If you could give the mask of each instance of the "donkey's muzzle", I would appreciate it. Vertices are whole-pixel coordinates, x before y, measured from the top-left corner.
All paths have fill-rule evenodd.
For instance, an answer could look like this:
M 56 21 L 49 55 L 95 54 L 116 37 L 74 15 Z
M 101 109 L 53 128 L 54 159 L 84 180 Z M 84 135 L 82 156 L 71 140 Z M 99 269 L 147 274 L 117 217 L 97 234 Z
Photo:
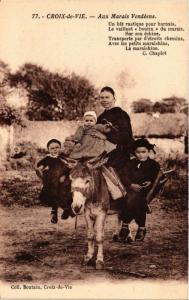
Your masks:
M 82 205 L 78 206 L 79 205 L 73 207 L 72 205 L 72 209 L 75 214 L 80 214 L 82 209 Z

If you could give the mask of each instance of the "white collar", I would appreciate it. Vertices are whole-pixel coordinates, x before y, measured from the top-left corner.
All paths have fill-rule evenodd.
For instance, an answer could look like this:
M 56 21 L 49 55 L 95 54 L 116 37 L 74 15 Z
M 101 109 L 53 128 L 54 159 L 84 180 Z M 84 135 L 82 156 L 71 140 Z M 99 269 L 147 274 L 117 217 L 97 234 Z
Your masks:
M 58 155 L 54 156 L 50 154 L 47 154 L 47 156 L 54 158 L 58 158 Z

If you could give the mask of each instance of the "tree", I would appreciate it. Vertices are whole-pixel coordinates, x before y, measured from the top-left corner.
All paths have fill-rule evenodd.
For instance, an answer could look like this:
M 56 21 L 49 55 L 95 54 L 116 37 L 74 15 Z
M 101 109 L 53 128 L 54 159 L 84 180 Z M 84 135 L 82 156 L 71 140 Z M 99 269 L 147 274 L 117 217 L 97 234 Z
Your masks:
M 157 113 L 157 112 L 162 114 L 165 113 L 174 113 L 175 111 L 174 107 L 172 105 L 171 107 L 167 105 L 167 104 L 162 101 L 163 102 L 155 102 L 154 106 L 153 107 L 153 112 L 156 113 Z
M 167 98 L 163 98 L 162 100 L 162 104 L 163 102 L 166 106 L 168 111 L 170 108 L 170 112 L 181 112 L 183 108 L 183 107 L 187 106 L 187 100 L 185 98 L 181 98 L 174 96 Z
M 12 91 L 10 85 L 10 69 L 8 65 L 1 60 L 0 61 L 0 125 L 6 125 L 10 126 L 15 124 L 22 125 L 23 125 L 23 122 L 21 114 L 19 110 L 14 108 L 7 103 L 7 98 L 11 96 Z
M 183 98 L 179 98 L 174 96 L 169 98 L 164 98 L 160 101 L 158 101 L 154 103 L 151 100 L 147 99 L 142 99 L 133 102 L 132 107 L 134 113 L 144 113 L 142 112 L 149 113 L 168 113 L 183 112 L 183 111 L 187 113 L 187 100 Z
M 0 61 L 0 103 L 2 104 L 6 102 L 6 97 L 10 92 L 9 77 L 10 73 L 10 69 L 8 65 L 1 60 Z
M 30 120 L 49 120 L 74 119 L 83 115 L 86 107 L 91 99 L 94 99 L 95 90 L 88 80 L 73 73 L 70 76 L 66 77 L 58 73 L 53 73 L 38 66 L 33 64 L 27 63 L 20 68 L 16 73 L 10 76 L 10 81 L 12 86 L 16 86 L 20 83 L 28 92 L 28 97 L 29 101 L 27 114 Z

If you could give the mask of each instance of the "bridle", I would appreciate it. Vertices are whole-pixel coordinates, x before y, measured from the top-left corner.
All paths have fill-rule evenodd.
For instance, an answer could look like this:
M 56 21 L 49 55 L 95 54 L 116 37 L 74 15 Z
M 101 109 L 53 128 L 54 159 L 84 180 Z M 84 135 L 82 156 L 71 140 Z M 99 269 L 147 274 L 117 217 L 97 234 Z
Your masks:
M 94 178 L 92 174 L 91 173 L 91 178 L 89 182 L 89 187 L 86 188 L 82 187 L 72 187 L 71 185 L 71 193 L 78 192 L 79 192 L 84 196 L 88 198 L 90 197 L 93 203 L 94 186 Z
M 84 195 L 85 195 L 86 191 L 86 188 L 80 187 L 72 187 L 71 190 L 72 194 L 74 192 L 79 192 Z

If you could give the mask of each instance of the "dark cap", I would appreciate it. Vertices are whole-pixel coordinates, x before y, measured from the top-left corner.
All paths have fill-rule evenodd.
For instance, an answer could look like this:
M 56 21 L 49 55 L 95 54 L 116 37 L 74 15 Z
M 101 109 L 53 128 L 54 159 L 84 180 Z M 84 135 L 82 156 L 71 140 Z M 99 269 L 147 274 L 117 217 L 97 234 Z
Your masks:
M 108 86 L 106 86 L 102 88 L 100 92 L 100 93 L 104 92 L 108 92 L 112 94 L 113 96 L 114 97 L 115 97 L 115 93 L 113 89 L 110 87 Z
M 50 139 L 52 140 L 49 140 L 47 144 L 47 148 L 49 148 L 50 144 L 55 143 L 59 144 L 61 148 L 61 142 L 59 140 L 55 139 Z
M 155 144 L 148 143 L 150 142 L 146 139 L 143 138 L 139 139 L 138 139 L 133 142 L 132 146 L 131 148 L 133 153 L 138 147 L 144 147 L 148 149 L 148 150 L 152 150 L 155 154 L 154 146 L 155 148 Z

